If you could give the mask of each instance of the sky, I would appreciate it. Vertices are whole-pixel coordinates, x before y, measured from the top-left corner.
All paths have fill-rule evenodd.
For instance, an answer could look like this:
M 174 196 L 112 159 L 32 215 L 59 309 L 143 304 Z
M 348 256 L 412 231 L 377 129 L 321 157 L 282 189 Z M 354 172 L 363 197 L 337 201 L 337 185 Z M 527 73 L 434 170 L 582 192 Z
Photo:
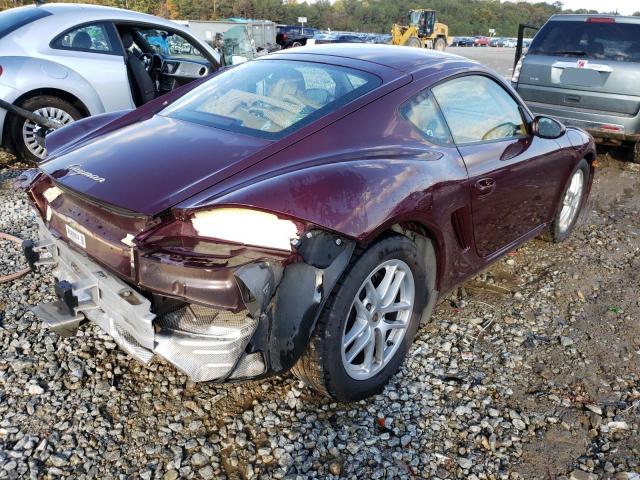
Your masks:
M 618 13 L 625 15 L 630 15 L 639 10 L 640 10 L 640 0 L 560 0 L 566 9 L 578 9 L 580 8 L 593 9 L 601 11 L 614 11 L 617 9 Z M 553 3 L 553 0 L 545 0 L 549 3 Z

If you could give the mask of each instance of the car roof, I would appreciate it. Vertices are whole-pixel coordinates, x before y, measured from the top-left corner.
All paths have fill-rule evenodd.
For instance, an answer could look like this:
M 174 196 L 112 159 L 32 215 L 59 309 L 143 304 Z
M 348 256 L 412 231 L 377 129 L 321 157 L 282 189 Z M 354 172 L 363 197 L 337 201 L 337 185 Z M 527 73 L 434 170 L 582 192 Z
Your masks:
M 580 21 L 584 22 L 589 18 L 614 18 L 616 23 L 640 23 L 640 17 L 636 16 L 628 16 L 605 14 L 557 14 L 550 17 L 548 21 Z
M 102 20 L 113 20 L 147 22 L 153 23 L 169 27 L 184 29 L 179 24 L 156 16 L 119 8 L 100 5 L 72 3 L 49 3 L 39 6 L 26 7 L 43 9 L 51 14 L 58 19 L 62 17 L 72 17 L 80 23 L 80 16 L 87 16 L 87 21 Z
M 281 58 L 290 55 L 329 56 L 363 61 L 386 66 L 407 73 L 412 73 L 425 68 L 455 62 L 457 67 L 477 67 L 479 63 L 457 55 L 420 48 L 388 45 L 361 43 L 363 44 L 323 44 L 299 47 L 280 51 L 270 54 Z

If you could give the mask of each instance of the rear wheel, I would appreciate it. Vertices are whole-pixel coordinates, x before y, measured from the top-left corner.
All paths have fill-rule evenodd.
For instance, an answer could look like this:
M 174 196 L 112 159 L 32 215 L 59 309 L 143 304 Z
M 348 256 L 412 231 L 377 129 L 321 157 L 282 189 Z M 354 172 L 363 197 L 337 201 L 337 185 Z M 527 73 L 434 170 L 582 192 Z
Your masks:
M 434 45 L 434 49 L 438 51 L 444 51 L 446 47 L 446 43 L 444 39 L 442 38 L 437 38 Z
M 410 37 L 407 41 L 406 46 L 417 48 L 421 48 L 422 47 L 422 43 L 418 37 Z
M 419 326 L 422 302 L 416 296 L 423 296 L 426 289 L 426 266 L 414 243 L 404 236 L 393 236 L 374 244 L 355 261 L 335 289 L 320 317 L 314 333 L 305 352 L 292 370 L 295 375 L 320 392 L 339 401 L 357 401 L 379 392 L 396 372 L 403 361 Z
M 49 130 L 32 121 L 13 115 L 10 125 L 10 135 L 17 154 L 24 159 L 36 162 L 42 161 L 46 157 L 45 138 Z M 33 97 L 21 102 L 19 106 L 31 112 L 35 113 L 63 126 L 83 117 L 78 109 L 68 102 L 57 97 L 46 95 L 41 95 Z
M 548 232 L 545 236 L 547 239 L 555 243 L 563 241 L 569 236 L 577 223 L 582 206 L 587 186 L 587 181 L 589 177 L 589 166 L 586 160 L 583 159 L 578 165 L 571 175 L 561 197 L 561 202 L 557 210 Z

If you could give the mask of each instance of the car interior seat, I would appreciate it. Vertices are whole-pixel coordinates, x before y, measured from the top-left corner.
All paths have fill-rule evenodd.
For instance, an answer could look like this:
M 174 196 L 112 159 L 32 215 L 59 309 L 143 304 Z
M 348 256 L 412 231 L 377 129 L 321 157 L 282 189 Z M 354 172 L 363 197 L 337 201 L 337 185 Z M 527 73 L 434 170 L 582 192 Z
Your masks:
M 123 45 L 126 51 L 127 62 L 127 67 L 132 88 L 134 100 L 137 106 L 143 105 L 157 97 L 156 88 L 153 80 L 146 69 L 144 62 L 130 50 L 134 43 L 132 34 L 129 32 L 123 32 L 122 37 Z
M 83 31 L 78 31 L 74 36 L 72 43 L 72 48 L 83 49 L 87 50 L 92 48 L 92 40 L 90 36 L 87 32 Z

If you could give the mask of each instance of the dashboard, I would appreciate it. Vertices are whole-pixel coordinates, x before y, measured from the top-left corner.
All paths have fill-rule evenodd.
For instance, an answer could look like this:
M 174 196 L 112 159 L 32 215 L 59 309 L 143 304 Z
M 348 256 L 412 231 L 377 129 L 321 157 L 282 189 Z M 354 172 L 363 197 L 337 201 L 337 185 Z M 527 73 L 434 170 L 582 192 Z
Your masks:
M 159 89 L 161 93 L 170 91 L 178 87 L 200 78 L 207 76 L 210 71 L 210 66 L 200 62 L 183 59 L 162 59 L 159 69 Z

